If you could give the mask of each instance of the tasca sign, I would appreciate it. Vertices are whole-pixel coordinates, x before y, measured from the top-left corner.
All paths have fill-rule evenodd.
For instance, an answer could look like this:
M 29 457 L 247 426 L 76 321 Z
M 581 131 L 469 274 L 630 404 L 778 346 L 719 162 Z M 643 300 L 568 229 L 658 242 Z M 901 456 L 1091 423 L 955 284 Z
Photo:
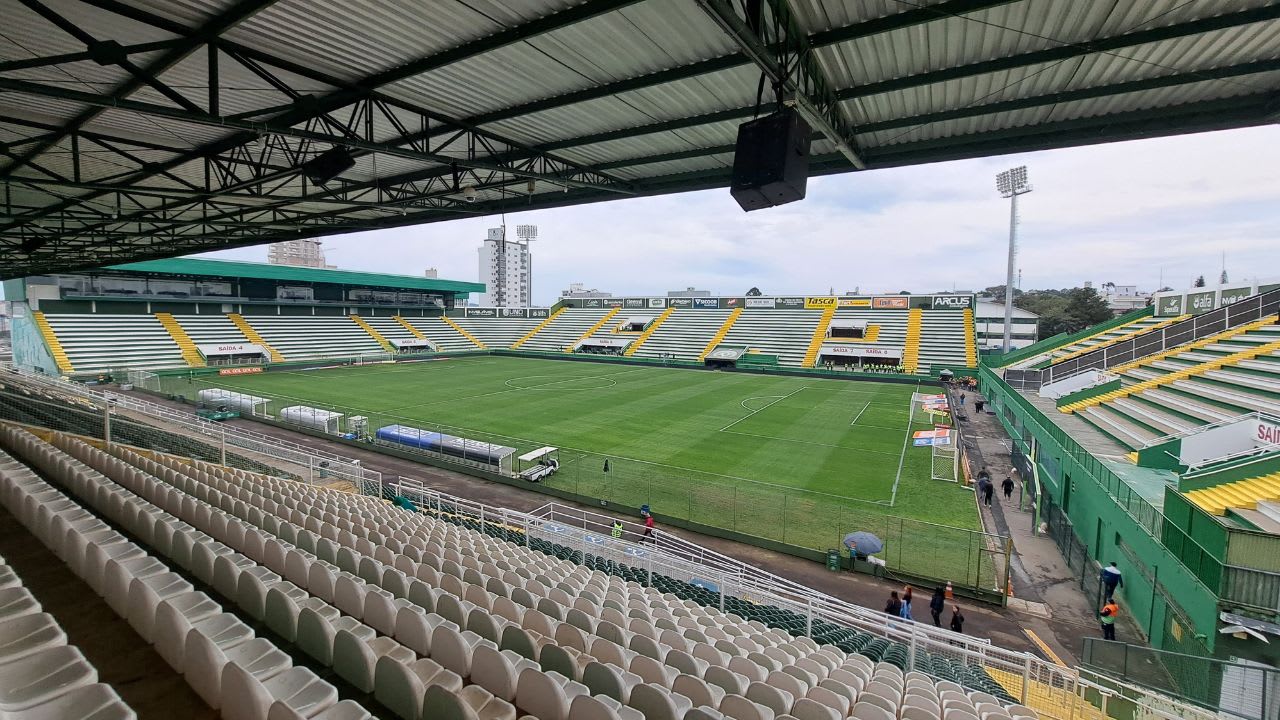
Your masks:
M 934 309 L 963 309 L 972 307 L 972 296 L 966 295 L 939 295 L 932 297 L 931 307 Z
M 807 309 L 824 309 L 837 306 L 839 300 L 835 297 L 806 297 L 804 300 L 804 307 Z

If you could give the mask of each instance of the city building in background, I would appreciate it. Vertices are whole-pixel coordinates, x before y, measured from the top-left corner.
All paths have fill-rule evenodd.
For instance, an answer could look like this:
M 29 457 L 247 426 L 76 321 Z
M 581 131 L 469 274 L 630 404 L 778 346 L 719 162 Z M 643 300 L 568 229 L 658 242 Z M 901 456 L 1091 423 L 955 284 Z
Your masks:
M 711 297 L 711 291 L 707 290 L 698 290 L 693 287 L 689 287 L 683 290 L 675 290 L 666 292 L 667 297 Z
M 1115 315 L 1119 316 L 1151 304 L 1152 294 L 1139 291 L 1136 285 L 1119 285 L 1109 282 L 1102 285 L 1099 292 Z
M 985 301 L 979 297 L 974 317 L 975 337 L 979 349 L 1001 349 L 1003 344 L 1005 317 L 1004 302 Z M 1011 348 L 1016 349 L 1031 345 L 1037 341 L 1038 325 L 1039 316 L 1035 313 L 1014 306 L 1012 313 L 1012 329 L 1010 337 Z
M 587 290 L 584 283 L 571 283 L 568 289 L 561 291 L 561 298 L 606 298 L 613 297 L 611 293 L 592 288 Z
M 532 303 L 532 268 L 530 244 L 537 236 L 537 225 L 519 225 L 514 227 L 514 238 L 505 226 L 489 229 L 487 238 L 479 249 L 479 274 L 478 281 L 486 286 L 486 292 L 480 295 L 479 305 L 483 307 L 506 307 L 517 308 L 530 307 Z
M 268 252 L 268 260 L 270 264 L 326 269 L 332 269 L 336 267 L 326 263 L 321 241 L 313 239 L 299 239 L 270 244 Z

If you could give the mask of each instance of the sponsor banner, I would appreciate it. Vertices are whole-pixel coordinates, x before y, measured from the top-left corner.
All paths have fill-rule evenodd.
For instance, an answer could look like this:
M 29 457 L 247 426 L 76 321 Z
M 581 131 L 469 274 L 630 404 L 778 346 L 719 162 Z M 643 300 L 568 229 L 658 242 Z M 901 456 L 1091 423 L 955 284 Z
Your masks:
M 463 316 L 469 317 L 494 318 L 498 316 L 498 308 L 483 308 L 467 307 Z
M 898 296 L 896 297 L 877 297 L 872 300 L 872 307 L 875 309 L 908 309 L 909 305 L 909 298 L 906 296 Z
M 720 307 L 727 309 L 732 309 L 744 306 L 743 305 L 742 299 L 734 297 L 735 298 L 725 298 L 721 299 Z
M 1158 297 L 1156 315 L 1161 316 L 1175 316 L 1183 314 L 1183 304 L 1184 296 L 1180 295 Z
M 632 338 L 620 338 L 602 337 L 600 338 L 591 338 L 584 340 L 579 343 L 579 347 L 589 346 L 594 347 L 612 347 L 621 348 L 626 346 L 632 342 Z
M 775 307 L 775 298 L 749 297 L 744 299 L 746 308 L 767 308 L 771 309 Z
M 600 308 L 604 307 L 602 298 L 585 298 L 583 301 L 582 307 L 587 308 Z
M 937 394 L 919 396 L 919 399 L 926 402 L 931 401 L 935 401 L 940 400 L 945 401 L 947 396 L 944 394 L 941 393 Z
M 527 310 L 529 318 L 547 318 L 550 314 L 550 308 L 530 308 Z
M 262 354 L 263 348 L 259 344 L 241 343 L 230 343 L 226 344 L 198 344 L 197 347 L 201 354 L 207 357 L 221 355 Z
M 939 295 L 932 297 L 931 304 L 931 309 L 964 309 L 972 307 L 972 296 L 968 295 Z
M 689 308 L 693 307 L 693 298 L 683 297 L 674 297 L 667 300 L 669 306 L 675 308 Z
M 522 318 L 527 316 L 527 311 L 523 308 L 501 308 L 499 311 L 499 317 L 520 317 Z
M 799 297 L 780 297 L 775 299 L 775 308 L 780 309 L 796 309 L 805 307 L 805 298 Z
M 647 307 L 652 309 L 665 308 L 667 305 L 665 298 L 647 298 Z
M 708 309 L 716 309 L 720 307 L 720 300 L 717 298 L 696 298 L 690 298 L 693 308 Z
M 950 430 L 945 429 L 930 430 L 918 431 L 913 434 L 913 446 L 918 446 L 951 445 Z
M 825 309 L 829 307 L 837 306 L 839 300 L 835 297 L 804 297 L 804 309 Z
M 901 359 L 902 353 L 901 349 L 893 348 L 886 348 L 851 345 L 823 345 L 820 350 L 819 356 L 866 357 Z
M 1262 420 L 1256 422 L 1254 437 L 1256 446 L 1261 447 L 1272 445 L 1280 445 L 1280 425 Z
M 249 374 L 254 374 L 263 372 L 263 368 L 255 366 L 256 367 L 244 367 L 224 368 L 220 369 L 218 374 L 221 376 Z
M 645 298 L 627 298 L 624 302 L 624 307 L 629 308 L 644 308 L 648 306 Z
M 1187 293 L 1187 304 L 1188 312 L 1195 314 L 1200 314 L 1215 309 L 1216 305 L 1216 295 L 1215 291 L 1201 291 Z
M 873 301 L 869 298 L 839 298 L 838 303 L 838 307 L 871 307 Z
M 1253 294 L 1251 285 L 1245 287 L 1226 289 L 1221 290 L 1220 297 L 1220 306 L 1224 306 L 1233 304 L 1245 299 Z
M 390 339 L 391 344 L 397 348 L 431 347 L 430 341 L 423 339 Z
M 603 307 L 615 308 L 616 307 L 624 307 L 624 299 L 620 298 L 607 298 L 603 300 Z

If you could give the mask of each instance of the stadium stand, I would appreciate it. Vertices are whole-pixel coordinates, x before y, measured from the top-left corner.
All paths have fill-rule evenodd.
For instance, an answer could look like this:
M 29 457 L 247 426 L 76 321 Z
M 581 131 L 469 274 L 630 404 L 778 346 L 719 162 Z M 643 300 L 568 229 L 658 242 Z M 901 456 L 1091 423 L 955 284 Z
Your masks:
M 238 344 L 251 342 L 237 326 L 227 315 L 218 314 L 192 315 L 174 316 L 174 320 L 181 325 L 184 330 L 195 344 Z
M 505 318 L 486 318 L 461 317 L 452 319 L 456 324 L 465 329 L 489 348 L 498 349 L 508 348 L 541 324 L 547 318 L 525 318 L 521 317 Z
M 171 338 L 181 351 L 183 360 L 191 367 L 200 367 L 206 364 L 205 359 L 192 339 L 170 313 L 161 312 L 154 315 L 169 334 Z
M 84 718 L 90 720 L 131 720 L 137 716 L 109 685 L 98 682 L 98 671 L 69 640 L 55 618 L 46 612 L 15 571 L 0 556 L 0 711 L 7 720 L 58 720 L 64 718 Z M 58 497 L 27 468 L 4 453 L 0 453 L 0 501 L 34 533 L 40 521 L 48 528 L 60 520 L 58 527 L 65 528 L 73 522 L 77 539 L 90 532 L 106 530 L 106 525 L 82 512 L 74 503 L 56 505 Z M 108 541 L 124 541 L 117 532 L 104 537 L 99 534 L 97 547 L 109 547 Z M 99 553 L 85 562 L 99 562 L 108 555 Z M 117 552 L 109 562 L 117 562 Z
M 930 366 L 969 367 L 976 366 L 976 359 L 971 363 L 966 353 L 966 335 L 972 331 L 972 319 L 966 313 L 948 310 L 940 310 L 936 311 L 924 310 L 921 315 L 920 340 L 917 372 L 923 372 Z
M 245 318 L 264 341 L 289 360 L 319 357 L 336 357 L 385 352 L 383 346 L 348 316 L 314 317 L 296 316 L 256 315 Z
M 121 367 L 141 368 L 178 367 L 187 365 L 181 350 L 165 328 L 154 315 L 49 314 L 44 316 L 75 372 L 84 373 L 102 372 Z
M 1050 358 L 1053 363 L 1064 361 L 1094 350 L 1109 346 L 1167 326 L 1190 317 L 1188 314 L 1174 317 L 1162 318 L 1148 316 L 1102 331 L 1078 341 L 1052 351 Z
M 1225 515 L 1228 509 L 1237 510 L 1257 510 L 1261 506 L 1268 525 L 1273 525 L 1280 520 L 1274 502 L 1280 499 L 1280 473 L 1270 473 L 1263 475 L 1186 492 L 1186 497 L 1198 506 L 1213 515 Z
M 823 317 L 822 313 L 809 310 L 756 310 L 746 309 L 718 344 L 731 347 L 746 347 L 751 352 L 777 356 L 780 365 L 798 367 L 803 365 L 804 355 Z
M 158 455 L 150 459 L 116 444 L 107 452 L 60 433 L 46 442 L 20 429 L 6 426 L 0 433 L 4 447 L 54 479 L 66 493 L 13 462 L 4 462 L 2 499 L 50 548 L 69 547 L 70 564 L 213 706 L 232 719 L 275 717 L 281 703 L 308 717 L 336 703 L 337 690 L 281 650 L 290 645 L 401 718 L 443 717 L 514 718 L 519 712 L 550 720 L 710 717 L 883 718 L 940 717 L 1009 720 L 1038 717 L 980 669 L 830 623 L 815 623 L 808 638 L 804 620 L 785 610 L 724 597 L 725 611 L 710 590 L 526 537 L 505 525 L 475 522 L 442 507 L 436 516 L 404 511 L 382 500 Z M 145 548 L 102 527 L 77 501 L 131 533 Z M 226 609 L 235 607 L 267 628 L 262 636 Z M 210 596 L 173 573 L 179 567 L 209 586 Z M 340 717 L 369 717 L 354 701 Z
M 1063 412 L 1076 412 L 1099 429 L 1131 449 L 1137 449 L 1163 436 L 1186 432 L 1198 427 L 1252 412 L 1280 413 L 1280 328 L 1273 317 L 1223 332 L 1197 342 L 1113 368 L 1121 381 L 1120 389 L 1064 406 Z
M 446 322 L 444 318 L 432 317 L 421 317 L 407 318 L 401 320 L 407 323 L 442 351 L 451 352 L 477 350 L 478 346 L 459 332 L 456 327 Z
M 421 339 L 417 336 L 411 330 L 394 317 L 384 316 L 362 316 L 363 320 L 383 337 L 388 340 L 410 340 Z
M 520 349 L 546 351 L 563 351 L 571 347 L 576 342 L 618 311 L 617 308 L 600 309 L 574 308 L 566 308 L 562 313 L 522 344 Z
M 677 360 L 695 360 L 723 325 L 732 311 L 728 310 L 676 310 L 667 319 L 648 339 L 635 350 L 634 356 L 654 358 L 674 355 Z

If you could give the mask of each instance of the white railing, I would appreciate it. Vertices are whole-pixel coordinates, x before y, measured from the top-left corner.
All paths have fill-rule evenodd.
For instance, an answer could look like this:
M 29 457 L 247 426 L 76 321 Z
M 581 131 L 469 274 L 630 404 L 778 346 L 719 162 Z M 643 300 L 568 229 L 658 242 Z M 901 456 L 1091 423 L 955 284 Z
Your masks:
M 1188 437 L 1206 432 L 1210 430 L 1248 420 L 1260 420 L 1280 424 L 1280 417 L 1259 411 L 1242 414 L 1196 427 L 1188 430 L 1168 434 L 1154 439 L 1146 443 L 1143 447 L 1149 447 L 1171 441 L 1175 439 Z
M 307 469 L 307 479 L 312 482 L 329 478 L 345 480 L 358 484 L 367 481 L 381 482 L 381 474 L 361 466 L 360 461 L 317 448 L 300 444 L 254 431 L 205 420 L 193 414 L 127 395 L 100 390 L 86 385 L 6 366 L 9 371 L 27 385 L 88 400 L 99 408 L 112 407 L 112 413 L 124 409 L 204 437 L 216 445 L 250 451 Z

